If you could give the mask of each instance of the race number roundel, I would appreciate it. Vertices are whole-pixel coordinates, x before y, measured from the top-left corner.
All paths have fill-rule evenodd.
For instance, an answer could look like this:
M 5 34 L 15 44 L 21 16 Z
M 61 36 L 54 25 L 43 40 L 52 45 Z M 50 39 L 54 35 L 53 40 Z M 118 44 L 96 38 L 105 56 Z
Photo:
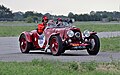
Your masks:
M 42 48 L 45 42 L 45 36 L 46 35 L 43 34 L 39 35 L 38 41 L 38 45 Z

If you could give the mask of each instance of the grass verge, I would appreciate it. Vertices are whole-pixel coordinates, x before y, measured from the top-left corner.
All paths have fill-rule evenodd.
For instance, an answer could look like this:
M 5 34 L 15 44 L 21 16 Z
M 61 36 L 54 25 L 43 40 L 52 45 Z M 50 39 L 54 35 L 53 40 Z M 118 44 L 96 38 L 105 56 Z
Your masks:
M 4 37 L 15 36 L 19 36 L 21 32 L 25 31 L 29 31 L 33 30 L 37 28 L 36 26 L 0 26 L 0 37 Z
M 0 22 L 0 26 L 34 26 L 38 24 L 34 23 L 27 23 L 23 21 L 15 21 L 11 22 L 13 21 L 9 22 L 5 21 L 7 22 Z
M 84 23 L 76 22 L 75 25 L 76 26 L 80 28 L 82 32 L 83 31 L 86 30 L 86 29 L 91 31 L 102 32 L 107 32 L 111 31 L 109 32 L 116 31 L 120 31 L 120 24 L 113 24 L 115 23 L 111 24 L 106 24 L 100 23 L 98 24 L 94 23 L 96 24 L 92 23 Z
M 48 61 L 44 60 L 38 61 L 39 60 L 34 60 L 31 62 L 0 62 L 0 75 L 120 75 L 120 62 L 103 63 L 98 63 L 91 61 L 93 62 L 81 62 L 83 63 L 75 62 L 68 62 Z
M 21 32 L 26 31 L 30 31 L 37 28 L 37 24 L 36 23 L 32 23 L 18 22 L 0 22 L 0 37 L 3 36 L 3 37 L 8 36 L 18 36 Z M 74 23 L 76 27 L 79 27 L 80 28 L 82 32 L 87 29 L 87 30 L 99 32 L 103 32 L 114 31 L 120 31 L 120 24 L 113 24 L 115 23 L 111 24 L 106 24 L 100 23 L 96 24 L 98 23 L 92 23 L 86 22 L 88 23 L 84 22 L 78 22 Z
M 99 39 L 101 40 L 101 51 L 108 51 L 119 52 L 120 50 L 120 37 L 112 37 L 110 38 L 103 38 Z
M 4 36 L 2 37 L 7 36 L 18 36 L 21 32 L 25 31 L 29 31 L 33 30 L 37 28 L 37 26 L 0 26 L 0 36 Z M 86 26 L 82 25 L 80 25 L 76 27 L 82 28 L 81 29 L 82 32 L 87 29 L 91 31 L 103 32 L 112 31 L 120 31 L 120 25 L 106 25 L 108 26 L 102 25 L 84 25 Z

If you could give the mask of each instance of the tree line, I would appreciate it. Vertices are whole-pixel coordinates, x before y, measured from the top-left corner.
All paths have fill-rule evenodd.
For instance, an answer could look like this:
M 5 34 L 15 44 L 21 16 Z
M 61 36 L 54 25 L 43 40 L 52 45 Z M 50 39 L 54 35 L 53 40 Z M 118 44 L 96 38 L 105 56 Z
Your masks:
M 77 21 L 101 21 L 105 19 L 109 21 L 119 21 L 120 19 L 120 12 L 115 11 L 111 12 L 103 11 L 98 11 L 94 12 L 96 11 L 92 11 L 88 14 L 81 14 L 77 15 L 79 14 L 73 14 L 71 11 L 68 15 L 69 18 L 73 18 Z
M 13 12 L 8 8 L 3 5 L 0 5 L 0 21 L 21 21 L 32 22 L 36 22 L 41 21 L 41 17 L 44 15 L 48 16 L 50 19 L 55 19 L 59 17 L 64 18 L 71 18 L 76 20 L 74 21 L 100 21 L 104 20 L 111 21 L 119 21 L 120 19 L 120 12 L 116 11 L 111 12 L 103 11 L 95 11 L 97 12 L 93 11 L 89 12 L 91 13 L 85 14 L 77 14 L 71 13 L 73 12 L 68 13 L 68 16 L 60 15 L 56 16 L 58 15 L 52 15 L 49 13 L 44 14 L 32 11 L 27 11 L 24 13 L 20 11 L 18 12 Z

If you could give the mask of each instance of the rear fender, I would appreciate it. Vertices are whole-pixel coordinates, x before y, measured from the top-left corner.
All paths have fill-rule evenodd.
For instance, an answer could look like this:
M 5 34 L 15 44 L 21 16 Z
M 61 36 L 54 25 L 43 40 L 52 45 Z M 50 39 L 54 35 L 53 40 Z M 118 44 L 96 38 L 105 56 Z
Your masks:
M 48 41 L 49 46 L 50 45 L 50 41 L 52 36 L 60 35 L 60 33 L 52 33 L 49 38 Z
M 25 37 L 28 42 L 32 42 L 32 36 L 31 38 L 32 34 L 29 33 L 31 32 L 23 32 L 20 34 L 19 41 L 20 41 L 21 36 L 24 35 L 25 35 Z

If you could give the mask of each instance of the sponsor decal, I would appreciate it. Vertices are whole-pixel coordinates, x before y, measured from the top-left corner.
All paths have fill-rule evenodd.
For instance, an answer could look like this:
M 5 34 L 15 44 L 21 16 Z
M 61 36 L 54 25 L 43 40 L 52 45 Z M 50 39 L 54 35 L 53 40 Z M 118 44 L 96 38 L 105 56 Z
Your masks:
M 70 44 L 73 46 L 80 46 L 80 44 Z

